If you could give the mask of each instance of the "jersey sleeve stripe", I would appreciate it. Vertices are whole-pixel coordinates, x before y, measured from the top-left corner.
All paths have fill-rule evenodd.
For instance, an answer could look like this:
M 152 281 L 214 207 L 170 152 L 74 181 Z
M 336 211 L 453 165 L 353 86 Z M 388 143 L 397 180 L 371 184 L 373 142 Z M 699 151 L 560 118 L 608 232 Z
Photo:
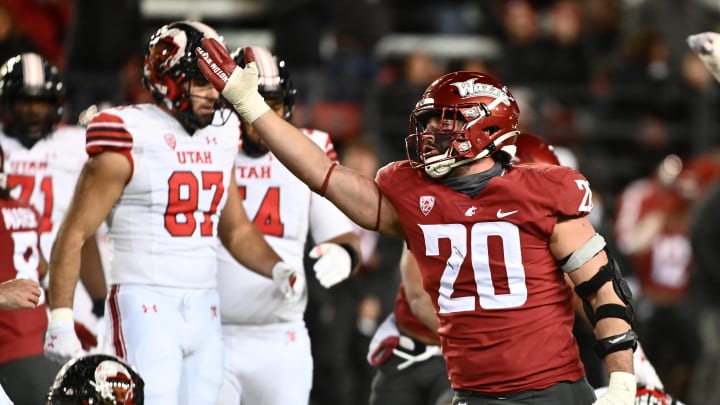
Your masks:
M 88 125 L 86 135 L 86 149 L 89 156 L 94 156 L 106 150 L 111 150 L 121 152 L 132 149 L 133 143 L 133 137 L 126 129 L 124 121 L 116 115 L 105 113 L 99 113 Z

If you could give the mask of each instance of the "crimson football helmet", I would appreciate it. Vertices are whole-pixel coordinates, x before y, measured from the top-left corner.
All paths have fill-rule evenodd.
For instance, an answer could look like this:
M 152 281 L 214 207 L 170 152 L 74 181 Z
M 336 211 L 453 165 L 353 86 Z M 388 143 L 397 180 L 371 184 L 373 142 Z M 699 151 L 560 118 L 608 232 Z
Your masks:
M 144 381 L 132 366 L 114 356 L 99 354 L 94 354 L 74 359 L 65 364 L 58 373 L 48 395 L 47 405 L 144 405 Z
M 291 122 L 297 89 L 293 85 L 285 60 L 280 60 L 267 49 L 259 46 L 251 46 L 254 56 L 258 71 L 258 88 L 259 92 L 264 99 L 282 99 L 285 106 L 283 118 Z M 244 56 L 244 48 L 238 48 L 231 54 L 234 60 L 240 67 L 244 67 L 245 63 Z
M 522 132 L 517 136 L 515 144 L 516 148 L 516 153 L 512 161 L 519 164 L 526 163 L 533 163 L 555 165 L 560 165 L 560 163 L 552 145 L 547 144 L 543 139 L 533 134 Z
M 427 174 L 434 178 L 442 177 L 455 167 L 503 151 L 505 156 L 498 156 L 503 163 L 508 163 L 515 153 L 515 139 L 518 133 L 519 109 L 515 99 L 507 88 L 497 80 L 485 74 L 475 72 L 461 71 L 447 74 L 434 81 L 425 91 L 410 117 L 410 134 L 406 139 L 406 149 L 408 158 L 415 168 L 423 168 Z M 438 127 L 427 125 L 431 118 L 438 118 L 442 124 Z
M 151 92 L 156 101 L 163 104 L 170 110 L 179 115 L 191 129 L 198 129 L 206 125 L 194 114 L 190 94 L 190 89 L 184 89 L 183 84 L 194 79 L 205 79 L 197 64 L 196 48 L 201 46 L 200 41 L 204 38 L 213 38 L 223 44 L 223 39 L 214 29 L 205 24 L 195 21 L 176 21 L 162 27 L 150 38 L 144 59 L 143 76 L 143 83 Z M 218 101 L 216 109 L 221 106 Z
M 51 133 L 62 117 L 64 98 L 64 87 L 57 68 L 41 55 L 34 53 L 23 53 L 7 60 L 0 68 L 0 119 L 2 123 L 4 132 L 8 135 L 18 139 L 24 146 L 30 148 L 38 141 Z M 47 108 L 43 109 L 31 108 L 22 104 L 37 101 L 49 104 Z

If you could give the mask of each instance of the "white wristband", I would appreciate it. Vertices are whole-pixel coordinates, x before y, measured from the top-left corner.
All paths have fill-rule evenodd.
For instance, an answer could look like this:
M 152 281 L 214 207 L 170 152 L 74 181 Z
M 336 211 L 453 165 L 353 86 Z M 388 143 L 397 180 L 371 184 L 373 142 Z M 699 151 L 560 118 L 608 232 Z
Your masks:
M 71 321 L 74 319 L 73 310 L 72 308 L 64 307 L 59 308 L 55 308 L 50 311 L 50 317 L 51 321 L 65 321 L 69 320 Z

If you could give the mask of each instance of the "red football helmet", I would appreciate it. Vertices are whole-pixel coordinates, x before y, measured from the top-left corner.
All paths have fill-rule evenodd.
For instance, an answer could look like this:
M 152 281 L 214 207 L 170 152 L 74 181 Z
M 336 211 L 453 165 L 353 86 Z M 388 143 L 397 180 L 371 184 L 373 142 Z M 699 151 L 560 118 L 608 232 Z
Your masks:
M 503 151 L 509 155 L 502 158 L 507 162 L 515 153 L 515 139 L 518 133 L 519 108 L 513 96 L 505 86 L 490 76 L 475 72 L 460 71 L 447 74 L 434 81 L 425 91 L 410 117 L 410 134 L 406 139 L 406 149 L 409 160 L 418 168 L 424 168 L 427 174 L 435 178 L 442 177 L 455 167 Z M 431 118 L 439 118 L 443 128 L 427 125 Z
M 205 24 L 194 21 L 177 21 L 163 26 L 150 38 L 144 59 L 143 82 L 158 103 L 163 103 L 166 107 L 180 116 L 190 128 L 197 129 L 206 125 L 193 113 L 189 90 L 183 89 L 183 83 L 195 79 L 205 79 L 197 64 L 196 48 L 201 46 L 200 42 L 202 38 L 213 38 L 223 44 L 223 39 L 214 29 Z
M 533 163 L 555 165 L 560 165 L 558 158 L 554 151 L 553 147 L 537 136 L 526 132 L 522 132 L 517 136 L 515 144 L 516 148 L 516 153 L 513 159 L 513 163 Z

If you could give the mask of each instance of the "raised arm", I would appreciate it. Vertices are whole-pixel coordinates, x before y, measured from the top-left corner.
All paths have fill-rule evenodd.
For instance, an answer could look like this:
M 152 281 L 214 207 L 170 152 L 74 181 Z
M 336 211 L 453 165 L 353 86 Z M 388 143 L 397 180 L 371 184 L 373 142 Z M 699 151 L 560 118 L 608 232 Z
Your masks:
M 396 226 L 396 213 L 389 203 L 381 195 L 380 191 L 372 178 L 364 176 L 333 161 L 299 130 L 271 111 L 257 90 L 257 72 L 251 47 L 246 49 L 246 68 L 239 68 L 224 47 L 213 39 L 202 39 L 203 48 L 197 49 L 199 67 L 208 79 L 233 106 L 243 119 L 253 125 L 265 143 L 278 159 L 314 191 L 328 198 L 352 220 L 359 225 L 367 229 L 378 230 L 383 233 L 399 235 L 400 231 Z M 377 213 L 381 208 L 379 222 Z

